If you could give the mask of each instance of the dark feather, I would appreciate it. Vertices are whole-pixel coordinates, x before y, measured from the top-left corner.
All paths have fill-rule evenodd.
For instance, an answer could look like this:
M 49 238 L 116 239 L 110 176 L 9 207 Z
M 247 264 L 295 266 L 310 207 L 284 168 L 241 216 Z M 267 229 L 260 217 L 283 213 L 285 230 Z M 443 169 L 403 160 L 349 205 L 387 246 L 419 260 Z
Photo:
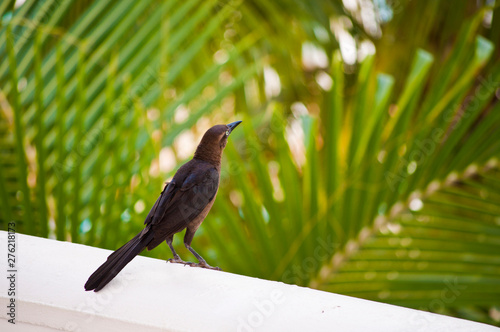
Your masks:
M 93 290 L 97 292 L 101 289 L 108 283 L 136 256 L 146 247 L 153 237 L 153 235 L 149 230 L 145 232 L 146 228 L 138 234 L 132 239 L 120 248 L 111 254 L 108 258 L 89 278 L 85 285 L 85 290 Z
M 183 230 L 192 220 L 198 216 L 211 200 L 213 200 L 217 192 L 219 181 L 219 172 L 211 165 L 208 163 L 202 165 L 197 164 L 196 172 L 189 172 L 182 181 L 182 186 L 179 188 L 172 189 L 172 193 L 167 206 L 162 208 L 163 214 L 161 219 L 156 219 L 153 215 L 153 220 L 159 220 L 158 224 L 153 221 L 151 225 L 154 232 L 154 239 L 148 244 L 148 250 L 151 250 L 164 241 L 169 236 Z M 191 161 L 184 166 L 191 164 Z

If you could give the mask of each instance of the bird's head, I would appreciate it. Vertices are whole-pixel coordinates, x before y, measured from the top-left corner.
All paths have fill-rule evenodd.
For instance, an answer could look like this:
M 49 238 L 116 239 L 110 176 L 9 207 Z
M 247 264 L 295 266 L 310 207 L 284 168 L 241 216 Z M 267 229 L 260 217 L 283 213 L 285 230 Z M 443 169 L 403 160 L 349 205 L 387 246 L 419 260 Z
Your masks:
M 243 121 L 237 121 L 224 125 L 216 125 L 207 130 L 198 146 L 196 151 L 194 157 L 195 158 L 207 161 L 220 163 L 223 151 L 226 146 L 229 135 L 231 134 L 235 127 L 239 125 Z

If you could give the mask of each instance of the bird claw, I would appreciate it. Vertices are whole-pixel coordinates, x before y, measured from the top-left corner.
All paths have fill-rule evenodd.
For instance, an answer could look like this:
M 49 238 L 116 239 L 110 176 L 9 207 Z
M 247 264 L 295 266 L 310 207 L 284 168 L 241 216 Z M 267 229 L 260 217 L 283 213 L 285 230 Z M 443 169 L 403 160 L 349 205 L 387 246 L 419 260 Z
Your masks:
M 193 267 L 197 267 L 215 270 L 219 271 L 223 271 L 218 267 L 214 267 L 209 265 L 205 262 L 198 263 L 190 262 L 183 261 L 180 257 L 175 257 L 167 260 L 167 262 L 172 263 L 177 263 L 187 265 Z
M 167 262 L 172 263 L 177 263 L 186 265 L 190 265 L 194 263 L 190 262 L 188 262 L 184 261 L 178 257 L 173 257 L 175 258 L 171 258 L 167 260 Z
M 205 262 L 206 263 L 199 263 L 192 265 L 191 266 L 204 268 L 209 269 L 220 271 L 222 271 L 221 268 L 217 267 L 214 267 L 209 265 Z

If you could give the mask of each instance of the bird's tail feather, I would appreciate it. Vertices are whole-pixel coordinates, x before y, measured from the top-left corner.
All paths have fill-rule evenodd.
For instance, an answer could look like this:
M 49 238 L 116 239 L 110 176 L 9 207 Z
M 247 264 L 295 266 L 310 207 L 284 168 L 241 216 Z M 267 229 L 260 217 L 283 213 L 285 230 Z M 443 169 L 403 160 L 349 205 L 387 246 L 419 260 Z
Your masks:
M 145 234 L 141 232 L 124 245 L 111 254 L 107 259 L 89 278 L 84 287 L 86 291 L 93 290 L 96 292 L 100 290 L 114 278 L 126 265 L 146 247 L 153 237 L 152 231 Z

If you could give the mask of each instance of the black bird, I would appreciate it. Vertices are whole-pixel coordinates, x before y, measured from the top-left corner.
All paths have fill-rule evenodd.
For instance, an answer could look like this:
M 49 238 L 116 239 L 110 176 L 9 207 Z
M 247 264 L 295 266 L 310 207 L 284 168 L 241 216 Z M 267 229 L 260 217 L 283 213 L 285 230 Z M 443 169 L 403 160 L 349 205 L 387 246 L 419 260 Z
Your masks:
M 96 292 L 100 290 L 114 278 L 132 259 L 146 248 L 150 251 L 164 241 L 166 241 L 174 257 L 168 260 L 173 263 L 180 263 L 207 268 L 218 269 L 209 265 L 191 246 L 194 235 L 213 205 L 218 190 L 222 156 L 228 137 L 241 120 L 226 125 L 216 125 L 209 129 L 204 135 L 192 159 L 178 169 L 172 180 L 167 184 L 146 218 L 145 223 L 146 227 L 127 243 L 110 255 L 107 259 L 89 278 L 84 287 L 86 291 L 92 290 Z M 198 260 L 197 264 L 184 262 L 175 251 L 172 244 L 174 234 L 183 230 L 187 228 L 184 239 L 184 244 Z

